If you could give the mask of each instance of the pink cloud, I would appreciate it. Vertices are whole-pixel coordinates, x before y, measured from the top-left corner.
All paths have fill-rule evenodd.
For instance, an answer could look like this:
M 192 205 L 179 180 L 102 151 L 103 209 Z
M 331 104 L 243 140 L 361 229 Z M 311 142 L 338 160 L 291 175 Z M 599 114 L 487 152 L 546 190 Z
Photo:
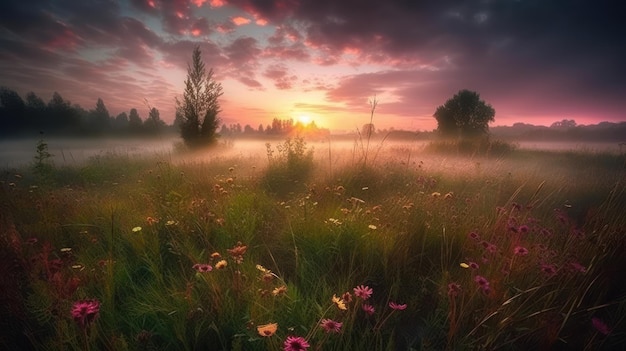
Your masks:
M 247 24 L 248 24 L 252 21 L 250 19 L 240 16 L 235 16 L 237 17 L 233 17 L 231 20 L 235 25 L 239 26 Z
M 217 7 L 221 7 L 225 5 L 227 3 L 223 0 L 210 0 L 210 6 L 215 8 Z
M 260 26 L 264 26 L 268 24 L 268 21 L 264 19 L 256 19 L 255 23 Z
M 205 3 L 208 1 L 206 0 L 192 0 L 192 3 L 198 7 L 200 7 Z

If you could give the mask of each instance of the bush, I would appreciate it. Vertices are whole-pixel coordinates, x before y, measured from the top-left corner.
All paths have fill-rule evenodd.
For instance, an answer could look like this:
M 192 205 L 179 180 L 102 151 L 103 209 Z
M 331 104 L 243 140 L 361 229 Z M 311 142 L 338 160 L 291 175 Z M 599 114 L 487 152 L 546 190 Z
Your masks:
M 307 148 L 306 143 L 302 137 L 297 137 L 293 138 L 287 138 L 283 143 L 276 146 L 276 153 L 269 142 L 266 144 L 267 154 L 269 164 L 263 182 L 267 189 L 273 192 L 279 192 L 285 194 L 296 190 L 301 182 L 308 178 L 313 168 L 313 150 Z

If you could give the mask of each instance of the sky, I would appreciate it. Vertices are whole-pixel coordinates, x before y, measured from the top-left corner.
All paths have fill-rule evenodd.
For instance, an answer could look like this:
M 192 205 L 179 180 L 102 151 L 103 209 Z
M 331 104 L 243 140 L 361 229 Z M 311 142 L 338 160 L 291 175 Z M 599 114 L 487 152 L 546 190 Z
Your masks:
M 204 62 L 224 88 L 220 117 L 223 123 L 257 126 L 270 124 L 273 118 L 315 121 L 317 125 L 336 131 L 354 131 L 370 121 L 370 102 L 375 98 L 378 104 L 372 121 L 377 129 L 433 130 L 437 127 L 433 112 L 461 89 L 473 90 L 496 110 L 494 126 L 521 122 L 544 126 L 563 119 L 574 119 L 579 124 L 626 121 L 626 31 L 618 1 L 598 0 L 344 0 L 124 0 L 5 0 L 0 3 L 0 85 L 17 91 L 23 98 L 30 90 L 48 102 L 54 92 L 86 109 L 92 109 L 101 97 L 112 116 L 135 107 L 145 119 L 149 106 L 159 109 L 161 118 L 170 124 L 174 118 L 176 97 L 182 96 L 188 66 L 194 47 L 199 46 Z

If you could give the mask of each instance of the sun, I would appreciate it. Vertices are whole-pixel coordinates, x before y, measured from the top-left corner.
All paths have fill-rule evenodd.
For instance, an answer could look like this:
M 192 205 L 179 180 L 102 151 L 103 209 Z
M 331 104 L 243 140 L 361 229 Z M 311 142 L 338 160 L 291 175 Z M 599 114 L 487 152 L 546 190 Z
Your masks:
M 312 122 L 312 118 L 308 115 L 307 115 L 302 114 L 297 116 L 297 121 L 306 126 Z

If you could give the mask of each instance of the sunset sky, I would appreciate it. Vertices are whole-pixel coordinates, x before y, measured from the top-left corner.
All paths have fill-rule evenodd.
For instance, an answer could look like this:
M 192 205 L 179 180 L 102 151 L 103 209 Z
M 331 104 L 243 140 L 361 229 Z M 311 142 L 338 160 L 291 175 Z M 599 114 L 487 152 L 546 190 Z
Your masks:
M 437 126 L 432 115 L 436 108 L 461 89 L 474 90 L 496 109 L 495 125 L 511 125 L 516 122 L 548 125 L 557 120 L 574 119 L 580 124 L 626 121 L 626 31 L 618 1 L 546 0 L 479 0 L 475 1 L 371 0 L 133 0 L 121 1 L 99 0 L 11 0 L 0 3 L 0 85 L 17 91 L 22 97 L 31 90 L 48 102 L 54 91 L 86 109 L 94 109 L 97 98 L 102 98 L 112 116 L 136 107 L 144 119 L 148 115 L 145 100 L 161 111 L 161 118 L 170 123 L 174 119 L 175 97 L 182 95 L 187 66 L 194 46 L 200 45 L 204 61 L 224 88 L 221 117 L 224 123 L 249 124 L 255 128 L 271 123 L 272 118 L 311 118 L 320 126 L 336 130 L 353 130 L 369 122 L 369 100 L 375 96 L 379 102 L 374 121 L 375 127 L 430 131 Z

